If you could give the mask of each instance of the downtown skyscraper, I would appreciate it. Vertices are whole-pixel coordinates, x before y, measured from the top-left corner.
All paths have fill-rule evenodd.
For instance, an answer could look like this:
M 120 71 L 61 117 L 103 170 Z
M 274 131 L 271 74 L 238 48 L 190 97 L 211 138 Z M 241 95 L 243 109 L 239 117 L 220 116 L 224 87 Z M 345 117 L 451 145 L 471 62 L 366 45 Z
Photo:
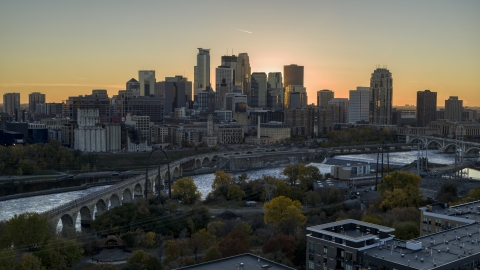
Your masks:
M 43 94 L 39 92 L 34 92 L 30 94 L 29 95 L 29 112 L 32 113 L 36 113 L 36 108 L 37 104 L 45 104 L 46 100 L 45 98 L 45 94 Z
M 249 61 L 249 57 L 247 53 L 240 53 L 237 58 L 237 62 L 235 70 L 235 85 L 240 86 L 242 90 L 242 94 L 249 96 L 250 94 L 251 73 L 251 69 Z
M 153 70 L 139 70 L 139 78 L 140 90 L 139 92 L 140 96 L 149 96 L 154 94 L 154 89 L 156 81 L 155 75 L 155 71 Z
M 207 89 L 207 87 L 210 87 L 210 49 L 198 48 L 197 60 L 197 64 L 194 68 L 194 96 L 197 97 L 198 93 Z
M 300 66 L 293 64 L 289 65 L 284 66 L 284 82 L 283 87 L 287 87 L 291 85 L 299 85 L 303 86 L 304 84 L 304 66 Z
M 370 87 L 369 111 L 370 113 L 370 124 L 375 125 L 391 125 L 392 121 L 392 96 L 393 92 L 392 81 L 392 73 L 388 69 L 384 68 L 378 68 L 371 74 Z
M 437 96 L 437 92 L 431 92 L 432 91 L 428 90 L 423 91 L 417 91 L 416 117 L 417 123 L 417 127 L 426 127 L 428 123 L 436 120 L 436 114 Z

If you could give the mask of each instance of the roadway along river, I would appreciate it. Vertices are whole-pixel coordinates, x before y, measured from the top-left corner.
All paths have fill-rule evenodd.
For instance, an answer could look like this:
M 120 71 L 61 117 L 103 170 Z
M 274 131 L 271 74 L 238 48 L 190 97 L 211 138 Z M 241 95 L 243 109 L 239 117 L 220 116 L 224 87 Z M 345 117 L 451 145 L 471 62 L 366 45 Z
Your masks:
M 16 214 L 20 214 L 26 212 L 44 212 L 59 205 L 63 204 L 104 188 L 108 186 L 101 186 L 79 191 L 61 193 L 31 197 L 0 202 L 0 220 L 4 220 L 9 219 Z M 211 187 L 214 178 L 213 174 L 197 175 L 192 177 L 201 193 L 203 199 L 211 191 Z M 417 159 L 417 151 L 399 152 L 390 153 L 390 164 L 397 165 L 405 165 Z M 454 156 L 450 154 L 444 154 L 438 151 L 433 150 L 428 152 L 428 158 L 430 162 L 444 164 L 454 164 Z M 279 177 L 283 177 L 281 173 L 282 168 L 266 168 L 264 169 L 254 170 L 246 172 L 250 180 L 262 177 L 262 175 L 267 175 Z M 372 164 L 376 164 L 377 154 L 360 154 L 358 155 L 345 155 L 335 156 L 335 159 L 353 161 L 360 161 L 369 162 Z M 318 167 L 323 174 L 330 173 L 331 165 L 315 163 L 310 164 Z M 480 172 L 475 170 L 469 170 L 469 177 L 480 179 Z M 386 155 L 384 155 L 384 164 L 387 162 Z M 242 173 L 236 173 L 233 175 L 238 176 Z

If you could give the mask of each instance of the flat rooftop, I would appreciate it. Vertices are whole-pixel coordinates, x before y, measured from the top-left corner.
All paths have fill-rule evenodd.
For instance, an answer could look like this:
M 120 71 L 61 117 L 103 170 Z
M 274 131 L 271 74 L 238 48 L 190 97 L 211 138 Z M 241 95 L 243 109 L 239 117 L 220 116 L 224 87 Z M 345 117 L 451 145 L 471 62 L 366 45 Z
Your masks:
M 367 256 L 375 257 L 384 260 L 407 266 L 413 267 L 417 269 L 430 269 L 451 263 L 457 260 L 460 260 L 480 252 L 480 224 L 476 223 L 459 227 L 438 233 L 425 236 L 407 241 L 393 240 L 387 241 L 384 245 L 371 248 L 364 250 Z M 408 241 L 416 242 L 418 250 L 407 248 Z
M 356 242 L 362 241 L 378 237 L 373 234 L 368 234 L 368 233 L 357 230 L 357 226 L 364 226 L 365 228 L 376 229 L 379 231 L 386 233 L 390 233 L 395 231 L 395 229 L 388 227 L 365 222 L 352 219 L 348 219 L 339 221 L 325 224 L 308 227 L 307 230 L 308 231 L 316 232 L 322 234 L 340 238 Z M 341 230 L 337 231 L 340 226 Z
M 208 262 L 194 265 L 186 267 L 178 268 L 176 269 L 186 269 L 205 270 L 209 270 L 213 269 L 218 270 L 246 270 L 253 269 L 284 270 L 290 270 L 295 269 L 263 258 L 249 253 L 243 254 L 226 258 Z

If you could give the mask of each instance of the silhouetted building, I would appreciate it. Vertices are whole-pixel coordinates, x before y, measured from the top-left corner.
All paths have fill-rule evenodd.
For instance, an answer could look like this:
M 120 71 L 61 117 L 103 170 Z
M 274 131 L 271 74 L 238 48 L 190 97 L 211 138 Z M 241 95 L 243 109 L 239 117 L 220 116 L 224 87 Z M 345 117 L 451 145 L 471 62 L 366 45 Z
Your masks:
M 132 91 L 132 95 L 135 96 L 139 96 L 140 94 L 140 84 L 136 79 L 132 78 L 126 84 L 126 90 L 128 90 Z
M 329 101 L 334 98 L 334 92 L 331 90 L 323 89 L 325 90 L 321 90 L 317 91 L 317 106 L 327 106 Z
M 285 87 L 284 98 L 284 108 L 298 108 L 303 107 L 308 105 L 308 98 L 306 90 L 306 88 L 301 85 L 289 85 Z M 292 100 L 292 93 L 294 98 L 293 103 L 291 102 Z
M 267 88 L 271 88 L 278 89 L 283 88 L 282 77 L 282 73 L 280 72 L 270 72 L 269 71 L 268 76 Z
M 156 83 L 155 72 L 154 70 L 139 70 L 139 78 L 140 90 L 139 92 L 140 96 L 148 96 L 153 95 L 155 84 Z
M 445 100 L 445 119 L 452 121 L 462 121 L 463 107 L 463 100 L 459 100 L 457 96 L 450 96 L 448 100 Z
M 283 110 L 284 96 L 284 89 L 282 88 L 270 88 L 268 89 L 267 90 L 267 107 L 271 109 L 278 110 Z
M 100 122 L 109 122 L 111 117 L 110 100 L 107 93 L 107 90 L 92 90 L 92 94 L 83 96 L 83 95 L 78 96 L 70 97 L 63 104 L 63 117 L 67 117 L 71 119 L 77 119 L 77 115 L 78 109 L 99 109 Z
M 349 117 L 348 119 L 349 123 L 365 122 L 368 123 L 369 121 L 369 95 L 370 91 L 369 87 L 357 87 L 357 90 L 349 90 Z
M 304 66 L 300 66 L 293 64 L 289 65 L 284 66 L 284 82 L 282 86 L 287 87 L 291 85 L 299 85 L 303 86 L 304 84 Z
M 194 66 L 194 96 L 197 96 L 200 91 L 203 91 L 210 87 L 210 58 L 209 49 L 198 48 L 197 61 L 196 66 Z
M 390 125 L 392 121 L 392 98 L 393 92 L 392 81 L 393 83 L 392 75 L 388 69 L 384 68 L 377 68 L 372 74 L 370 82 L 370 104 L 369 108 L 370 114 L 370 124 L 377 125 Z
M 45 98 L 45 94 L 43 94 L 39 92 L 34 92 L 30 94 L 29 95 L 29 112 L 32 113 L 36 113 L 36 105 L 39 104 L 45 104 L 46 100 Z
M 251 74 L 251 86 L 250 95 L 249 106 L 252 107 L 266 107 L 267 103 L 266 101 L 267 95 L 267 77 L 266 73 L 262 72 L 256 72 Z
M 423 91 L 417 91 L 416 119 L 416 123 L 418 127 L 426 127 L 431 121 L 435 121 L 436 119 L 437 93 L 429 90 Z
M 3 96 L 3 111 L 16 119 L 18 114 L 20 113 L 20 93 L 5 93 Z

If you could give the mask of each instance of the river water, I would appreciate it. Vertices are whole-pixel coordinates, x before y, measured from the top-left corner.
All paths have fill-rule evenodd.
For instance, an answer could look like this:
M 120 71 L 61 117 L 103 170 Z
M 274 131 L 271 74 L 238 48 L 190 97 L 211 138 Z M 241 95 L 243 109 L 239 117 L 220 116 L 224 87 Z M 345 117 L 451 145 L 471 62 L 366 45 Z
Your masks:
M 16 214 L 20 214 L 26 212 L 36 212 L 41 213 L 60 205 L 84 196 L 107 187 L 106 185 L 101 187 L 95 187 L 84 190 L 31 197 L 26 198 L 9 200 L 0 202 L 0 220 L 8 220 Z M 417 159 L 417 151 L 409 152 L 395 152 L 389 154 L 389 160 L 391 165 L 405 165 Z M 213 173 L 207 174 L 192 176 L 203 198 L 210 192 L 214 177 Z M 429 162 L 444 164 L 454 164 L 454 155 L 450 154 L 446 154 L 435 150 L 429 150 L 427 154 Z M 249 179 L 255 179 L 260 178 L 264 175 L 276 176 L 281 178 L 285 176 L 281 175 L 282 168 L 263 168 L 265 169 L 252 170 L 246 172 Z M 334 159 L 340 160 L 370 162 L 371 164 L 376 163 L 377 158 L 377 154 L 360 154 L 356 155 L 343 155 L 335 156 Z M 318 168 L 322 174 L 330 173 L 332 165 L 317 163 L 310 163 Z M 469 177 L 480 179 L 480 171 L 470 169 L 466 169 Z M 387 164 L 387 157 L 384 153 L 384 163 Z M 242 173 L 234 173 L 234 176 L 238 176 Z

